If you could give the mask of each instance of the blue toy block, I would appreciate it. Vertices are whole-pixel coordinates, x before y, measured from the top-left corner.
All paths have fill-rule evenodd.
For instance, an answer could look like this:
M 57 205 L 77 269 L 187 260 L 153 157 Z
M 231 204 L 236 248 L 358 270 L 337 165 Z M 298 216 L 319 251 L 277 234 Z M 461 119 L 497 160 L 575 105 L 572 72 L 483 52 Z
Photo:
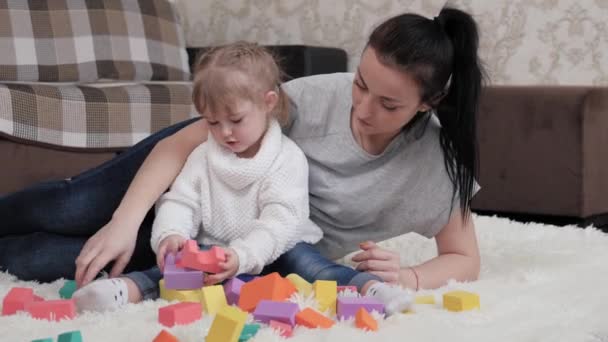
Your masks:
M 81 342 L 83 341 L 82 336 L 80 331 L 71 331 L 69 332 L 63 333 L 58 336 L 58 338 L 57 342 Z

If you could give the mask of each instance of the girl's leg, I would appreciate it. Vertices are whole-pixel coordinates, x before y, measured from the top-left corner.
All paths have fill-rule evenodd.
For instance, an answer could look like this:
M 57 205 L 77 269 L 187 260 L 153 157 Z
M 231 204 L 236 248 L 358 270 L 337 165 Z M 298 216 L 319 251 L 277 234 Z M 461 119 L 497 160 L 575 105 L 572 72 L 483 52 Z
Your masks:
M 52 233 L 75 236 L 90 236 L 110 220 L 115 209 L 119 204 L 136 172 L 157 142 L 197 120 L 191 119 L 166 128 L 154 134 L 128 149 L 111 160 L 95 168 L 70 179 L 42 183 L 11 194 L 0 196 L 0 237 L 11 235 L 19 235 L 40 232 Z

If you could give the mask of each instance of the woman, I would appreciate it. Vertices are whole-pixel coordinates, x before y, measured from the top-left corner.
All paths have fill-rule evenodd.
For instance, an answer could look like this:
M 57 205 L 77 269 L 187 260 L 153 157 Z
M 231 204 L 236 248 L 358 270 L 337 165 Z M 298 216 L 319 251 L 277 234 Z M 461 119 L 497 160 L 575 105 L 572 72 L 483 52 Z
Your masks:
M 320 259 L 339 257 L 360 248 L 353 260 L 359 262 L 358 269 L 371 272 L 387 282 L 394 282 L 413 289 L 440 287 L 450 279 L 473 280 L 478 278 L 480 259 L 469 203 L 476 190 L 475 175 L 476 152 L 475 119 L 483 72 L 478 59 L 478 33 L 474 20 L 462 11 L 446 8 L 433 20 L 409 13 L 389 19 L 373 30 L 356 73 L 316 76 L 294 80 L 282 85 L 294 104 L 290 116 L 291 123 L 284 133 L 297 143 L 308 157 L 311 219 L 323 229 L 324 237 L 317 246 Z M 109 262 L 114 261 L 109 275 L 116 276 L 125 269 L 138 245 L 146 246 L 151 221 L 144 219 L 158 197 L 169 187 L 192 150 L 207 139 L 207 122 L 200 120 L 171 127 L 147 139 L 104 166 L 66 182 L 43 185 L 0 199 L 2 217 L 10 217 L 7 230 L 0 235 L 21 234 L 0 239 L 0 266 L 22 278 L 47 280 L 74 274 L 73 259 L 77 254 L 75 277 L 80 286 L 90 282 Z M 381 249 L 373 242 L 408 233 L 414 232 L 437 239 L 438 256 L 420 265 L 402 267 L 398 253 Z M 275 263 L 290 262 L 288 252 Z M 108 223 L 95 232 L 101 222 Z M 54 213 L 54 220 L 45 216 Z

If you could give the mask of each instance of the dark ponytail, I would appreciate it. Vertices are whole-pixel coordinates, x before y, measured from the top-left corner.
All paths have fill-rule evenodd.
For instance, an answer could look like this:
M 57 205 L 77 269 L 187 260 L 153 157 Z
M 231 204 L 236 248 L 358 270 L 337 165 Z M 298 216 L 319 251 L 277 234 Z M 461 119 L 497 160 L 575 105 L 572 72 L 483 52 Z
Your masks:
M 422 92 L 422 101 L 433 107 L 441 125 L 440 142 L 444 157 L 446 170 L 453 184 L 453 198 L 458 192 L 463 218 L 466 220 L 470 212 L 470 202 L 472 198 L 477 170 L 477 154 L 476 117 L 484 73 L 477 54 L 479 44 L 477 25 L 470 15 L 457 9 L 445 8 L 433 20 L 414 14 L 404 14 L 391 18 L 376 28 L 371 34 L 368 45 L 373 48 L 383 63 L 408 73 L 416 79 Z M 407 126 L 411 126 L 429 114 L 419 113 Z

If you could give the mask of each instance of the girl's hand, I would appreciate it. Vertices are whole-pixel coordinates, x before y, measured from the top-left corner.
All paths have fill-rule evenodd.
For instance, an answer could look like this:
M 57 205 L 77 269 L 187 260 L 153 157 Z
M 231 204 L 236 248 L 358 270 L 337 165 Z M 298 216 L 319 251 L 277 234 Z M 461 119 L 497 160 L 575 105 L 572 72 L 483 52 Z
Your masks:
M 224 271 L 220 273 L 214 274 L 207 274 L 204 281 L 206 286 L 216 284 L 235 276 L 238 270 L 239 266 L 239 260 L 238 256 L 235 251 L 231 248 L 224 248 L 226 258 L 226 262 L 220 262 L 219 265 Z
M 157 255 L 157 264 L 161 271 L 164 271 L 165 258 L 168 253 L 176 254 L 184 245 L 187 239 L 180 235 L 174 234 L 166 237 L 160 242 Z
M 360 247 L 363 251 L 358 253 L 352 257 L 352 261 L 359 262 L 356 268 L 358 271 L 367 272 L 378 276 L 388 283 L 397 283 L 399 280 L 399 273 L 401 268 L 400 263 L 400 256 L 398 253 L 386 250 L 378 246 L 372 241 L 368 241 L 360 243 Z

